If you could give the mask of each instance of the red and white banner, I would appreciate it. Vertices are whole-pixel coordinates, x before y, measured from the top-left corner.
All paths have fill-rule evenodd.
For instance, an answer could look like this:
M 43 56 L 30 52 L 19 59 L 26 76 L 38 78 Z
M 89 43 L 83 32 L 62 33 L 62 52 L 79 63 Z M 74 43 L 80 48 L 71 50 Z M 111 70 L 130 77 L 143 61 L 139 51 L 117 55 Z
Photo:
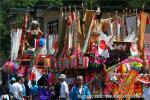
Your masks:
M 29 81 L 28 82 L 28 86 L 31 87 L 33 87 L 31 85 L 31 81 L 33 81 L 33 80 L 37 82 L 42 76 L 42 75 L 34 65 L 32 71 L 33 72 L 31 72 Z

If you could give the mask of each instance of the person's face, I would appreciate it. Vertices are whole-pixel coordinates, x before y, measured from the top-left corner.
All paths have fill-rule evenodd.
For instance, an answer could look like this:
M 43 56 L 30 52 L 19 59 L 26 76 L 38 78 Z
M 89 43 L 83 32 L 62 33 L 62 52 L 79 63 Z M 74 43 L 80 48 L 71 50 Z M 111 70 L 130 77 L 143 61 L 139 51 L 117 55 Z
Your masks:
M 82 85 L 83 83 L 83 79 L 78 79 L 77 82 L 78 85 Z
M 24 83 L 25 81 L 25 79 L 23 77 L 21 80 L 21 83 Z
M 61 82 L 64 80 L 61 78 L 59 78 L 58 81 Z
M 27 75 L 26 80 L 29 80 L 29 76 L 28 77 Z
M 57 78 L 56 83 L 59 83 L 61 81 L 58 79 Z

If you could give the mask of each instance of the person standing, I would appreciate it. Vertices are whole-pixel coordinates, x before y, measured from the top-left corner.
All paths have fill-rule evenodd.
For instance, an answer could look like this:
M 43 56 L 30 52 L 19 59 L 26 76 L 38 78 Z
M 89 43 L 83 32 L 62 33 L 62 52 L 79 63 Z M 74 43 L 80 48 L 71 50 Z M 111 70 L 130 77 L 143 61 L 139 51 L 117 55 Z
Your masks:
M 77 84 L 74 86 L 73 87 L 69 95 L 69 98 L 72 100 L 90 100 L 91 93 L 90 92 L 90 91 L 87 86 L 83 84 L 83 76 L 77 76 Z
M 69 93 L 69 89 L 67 84 L 65 80 L 66 79 L 66 75 L 62 74 L 59 76 L 60 84 L 61 84 L 60 89 L 60 97 L 59 95 L 60 100 L 67 100 L 68 98 Z
M 30 100 L 30 89 L 28 85 L 29 77 L 29 75 L 25 77 L 25 82 L 24 83 L 26 91 L 26 99 L 29 100 Z
M 32 87 L 30 89 L 30 96 L 31 96 L 30 100 L 40 100 L 39 93 L 39 86 L 38 86 L 36 81 L 32 81 Z
M 22 80 L 21 79 L 23 78 L 19 77 L 18 77 L 17 81 L 14 83 L 13 83 L 12 87 L 13 93 L 12 91 L 13 95 L 13 100 L 24 100 L 23 95 L 22 96 L 23 89 L 21 83 L 22 85 Z
M 145 90 L 143 87 L 144 92 L 143 93 L 144 100 L 150 100 L 150 84 L 145 84 Z M 148 79 L 146 79 L 150 81 L 150 76 L 147 76 Z
M 60 93 L 60 89 L 61 85 L 59 81 L 60 80 L 56 80 L 56 83 L 54 85 L 54 90 L 53 88 L 54 93 L 54 97 L 53 95 L 52 100 L 59 100 Z
M 21 80 L 21 85 L 23 90 L 22 93 L 24 99 L 26 100 L 27 99 L 26 96 L 26 90 L 24 82 L 25 84 L 25 78 L 22 77 Z
M 17 82 L 15 81 L 17 80 L 13 77 L 12 76 L 9 86 L 10 94 L 10 98 L 13 99 L 13 91 L 12 87 L 13 83 Z

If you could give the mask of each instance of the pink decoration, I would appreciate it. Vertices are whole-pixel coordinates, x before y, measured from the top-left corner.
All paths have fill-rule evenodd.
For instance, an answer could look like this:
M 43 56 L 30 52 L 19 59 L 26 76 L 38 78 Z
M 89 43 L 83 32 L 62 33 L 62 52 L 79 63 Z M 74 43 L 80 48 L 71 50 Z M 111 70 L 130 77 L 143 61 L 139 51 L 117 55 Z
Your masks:
M 107 82 L 107 85 L 105 89 L 104 87 L 104 93 L 105 95 L 109 95 L 112 91 L 112 83 L 111 82 Z
M 120 83 L 124 83 L 125 81 L 126 80 L 120 79 Z
M 140 63 L 143 63 L 143 60 L 137 57 L 133 57 L 132 56 L 131 61 L 136 61 Z
M 2 68 L 5 72 L 12 73 L 16 70 L 15 69 L 14 66 L 15 68 L 14 62 L 10 61 L 7 61 L 3 66 L 3 68 Z
M 88 57 L 84 57 L 83 60 L 83 66 L 85 69 L 88 68 L 89 58 Z
M 135 62 L 143 63 L 143 60 L 137 57 L 133 57 L 129 58 L 123 61 L 122 63 L 127 63 L 137 61 Z

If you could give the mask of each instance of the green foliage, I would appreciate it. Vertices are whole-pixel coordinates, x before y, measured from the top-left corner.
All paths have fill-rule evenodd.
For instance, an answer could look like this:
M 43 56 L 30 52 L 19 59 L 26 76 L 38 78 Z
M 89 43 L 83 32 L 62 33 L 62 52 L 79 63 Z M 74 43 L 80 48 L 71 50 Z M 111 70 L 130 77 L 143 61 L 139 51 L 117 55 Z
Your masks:
M 142 8 L 144 4 L 145 7 L 149 7 L 150 1 L 150 0 L 132 0 L 129 2 L 129 6 L 133 7 L 134 8 Z
M 34 7 L 35 5 L 38 1 L 39 0 L 1 0 L 0 7 L 0 54 L 1 52 L 4 58 L 5 58 L 9 56 L 10 54 L 10 46 L 11 48 L 10 43 L 10 27 L 8 21 L 11 17 L 13 15 L 9 14 L 12 12 L 10 12 L 10 8 L 21 8 Z M 17 16 L 18 25 L 21 29 L 21 24 L 23 20 L 23 16 Z
M 14 7 L 17 8 L 21 8 L 32 7 L 39 1 L 37 0 L 2 0 L 1 4 L 3 8 L 4 6 L 5 9 L 14 8 Z
M 150 0 L 86 0 L 87 2 L 87 7 L 91 9 L 91 7 L 94 8 L 92 7 L 101 6 L 107 6 L 120 7 L 135 8 L 142 8 L 143 4 L 145 7 L 149 7 L 150 3 Z
M 0 0 L 0 54 L 3 53 L 5 54 L 3 55 L 7 57 L 6 58 L 10 55 L 10 28 L 8 21 L 12 16 L 10 10 L 12 8 L 33 8 L 37 5 L 50 5 L 61 6 L 63 2 L 63 0 Z M 17 17 L 15 20 L 18 22 L 18 26 L 21 28 L 23 20 L 23 16 L 21 14 L 21 16 L 16 13 Z

